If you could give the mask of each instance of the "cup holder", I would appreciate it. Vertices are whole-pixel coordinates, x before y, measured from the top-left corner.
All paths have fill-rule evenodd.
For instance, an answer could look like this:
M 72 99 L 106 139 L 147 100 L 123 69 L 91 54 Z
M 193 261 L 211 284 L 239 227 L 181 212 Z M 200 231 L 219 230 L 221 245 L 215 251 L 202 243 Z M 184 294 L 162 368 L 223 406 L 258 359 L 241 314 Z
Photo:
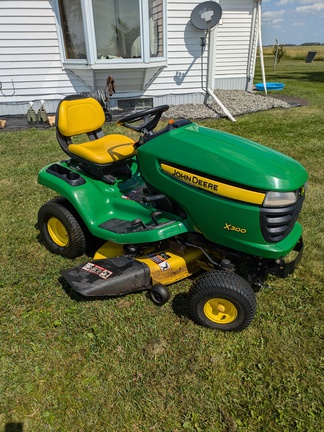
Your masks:
M 80 176 L 78 173 L 72 172 L 71 171 L 67 173 L 66 176 L 67 180 L 74 181 L 72 180 L 77 180 L 81 177 Z
M 46 171 L 66 182 L 70 185 L 73 186 L 78 186 L 83 184 L 87 182 L 85 180 L 82 176 L 76 172 L 71 171 L 67 168 L 61 165 L 57 164 L 52 164 Z

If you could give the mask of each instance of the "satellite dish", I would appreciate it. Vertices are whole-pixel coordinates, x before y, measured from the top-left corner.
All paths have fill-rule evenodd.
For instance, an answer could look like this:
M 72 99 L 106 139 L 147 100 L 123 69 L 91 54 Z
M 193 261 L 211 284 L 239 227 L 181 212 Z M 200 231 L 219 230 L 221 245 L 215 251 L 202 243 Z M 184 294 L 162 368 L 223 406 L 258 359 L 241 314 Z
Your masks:
M 213 1 L 207 1 L 197 5 L 193 10 L 191 14 L 191 21 L 194 27 L 200 30 L 208 30 L 212 28 L 217 25 L 221 18 L 222 14 L 222 10 L 221 6 L 217 3 Z
M 205 30 L 205 37 L 201 39 L 201 47 L 205 47 L 206 44 L 207 34 L 210 39 L 211 33 L 211 29 L 216 26 L 219 22 L 221 18 L 222 14 L 222 9 L 220 5 L 214 1 L 206 1 L 197 5 L 193 10 L 191 14 L 191 22 L 193 26 L 200 30 Z M 210 84 L 213 79 L 211 71 L 211 64 L 210 59 L 213 48 L 212 43 L 208 43 L 208 58 L 206 86 L 206 94 L 212 97 L 216 102 L 223 110 L 230 119 L 235 122 L 235 119 L 227 109 L 216 96 Z

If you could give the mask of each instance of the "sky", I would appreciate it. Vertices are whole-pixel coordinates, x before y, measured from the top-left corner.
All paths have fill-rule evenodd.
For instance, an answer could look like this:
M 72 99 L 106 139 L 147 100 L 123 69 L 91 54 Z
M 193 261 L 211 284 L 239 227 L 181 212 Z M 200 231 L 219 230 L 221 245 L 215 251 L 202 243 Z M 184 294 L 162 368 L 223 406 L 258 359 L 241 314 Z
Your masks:
M 279 44 L 294 44 L 298 45 L 309 42 L 317 42 L 324 43 L 324 0 L 262 0 L 262 45 L 274 45 L 278 39 Z

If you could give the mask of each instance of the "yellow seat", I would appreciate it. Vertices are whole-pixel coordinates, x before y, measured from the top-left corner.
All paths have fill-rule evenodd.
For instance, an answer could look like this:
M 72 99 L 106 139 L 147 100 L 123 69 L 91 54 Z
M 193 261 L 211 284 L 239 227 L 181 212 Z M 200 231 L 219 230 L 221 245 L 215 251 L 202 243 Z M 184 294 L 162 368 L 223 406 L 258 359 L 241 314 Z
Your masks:
M 133 140 L 125 136 L 118 134 L 111 134 L 98 139 L 97 140 L 79 144 L 70 144 L 68 147 L 68 151 L 91 162 L 98 164 L 108 164 L 133 156 L 135 152 Z
M 63 150 L 73 158 L 85 163 L 104 165 L 110 164 L 132 157 L 135 153 L 134 144 L 134 140 L 122 134 L 118 134 L 104 135 L 101 128 L 105 121 L 105 114 L 99 102 L 93 98 L 87 98 L 80 96 L 69 96 L 62 100 L 59 105 L 57 111 L 57 121 L 56 125 L 57 131 L 57 138 Z M 71 138 L 84 134 L 88 135 L 88 140 L 80 143 L 74 143 Z

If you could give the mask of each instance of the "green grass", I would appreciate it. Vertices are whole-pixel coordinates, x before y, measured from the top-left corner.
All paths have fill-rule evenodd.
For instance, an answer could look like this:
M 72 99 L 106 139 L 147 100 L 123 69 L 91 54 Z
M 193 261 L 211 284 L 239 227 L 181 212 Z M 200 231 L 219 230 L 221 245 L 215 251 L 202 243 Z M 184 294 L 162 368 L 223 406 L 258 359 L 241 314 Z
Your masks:
M 307 106 L 283 110 L 274 110 L 238 117 L 236 124 L 226 120 L 207 120 L 200 123 L 247 137 L 288 154 L 303 163 L 310 173 L 309 190 L 300 220 L 304 228 L 305 250 L 303 260 L 295 274 L 284 280 L 269 278 L 270 287 L 257 293 L 258 307 L 257 315 L 251 326 L 241 333 L 222 333 L 196 326 L 186 315 L 186 294 L 191 280 L 171 285 L 172 300 L 161 308 L 154 306 L 142 293 L 116 299 L 86 300 L 63 288 L 59 278 L 59 271 L 84 261 L 84 257 L 73 262 L 51 254 L 40 243 L 35 225 L 39 207 L 54 194 L 37 184 L 37 172 L 43 165 L 64 157 L 56 141 L 54 129 L 0 132 L 1 171 L 0 178 L 1 213 L 0 218 L 0 266 L 1 270 L 0 295 L 1 344 L 0 349 L 0 430 L 10 423 L 22 423 L 24 432 L 53 431 L 190 432 L 323 431 L 323 335 L 324 189 L 323 184 L 324 96 L 324 63 L 318 62 L 306 65 L 302 62 L 282 60 L 274 73 L 270 59 L 266 63 L 268 81 L 281 81 L 286 84 L 282 94 L 304 98 L 309 102 Z M 115 130 L 116 126 L 108 125 L 107 130 Z M 255 82 L 261 81 L 259 71 Z

